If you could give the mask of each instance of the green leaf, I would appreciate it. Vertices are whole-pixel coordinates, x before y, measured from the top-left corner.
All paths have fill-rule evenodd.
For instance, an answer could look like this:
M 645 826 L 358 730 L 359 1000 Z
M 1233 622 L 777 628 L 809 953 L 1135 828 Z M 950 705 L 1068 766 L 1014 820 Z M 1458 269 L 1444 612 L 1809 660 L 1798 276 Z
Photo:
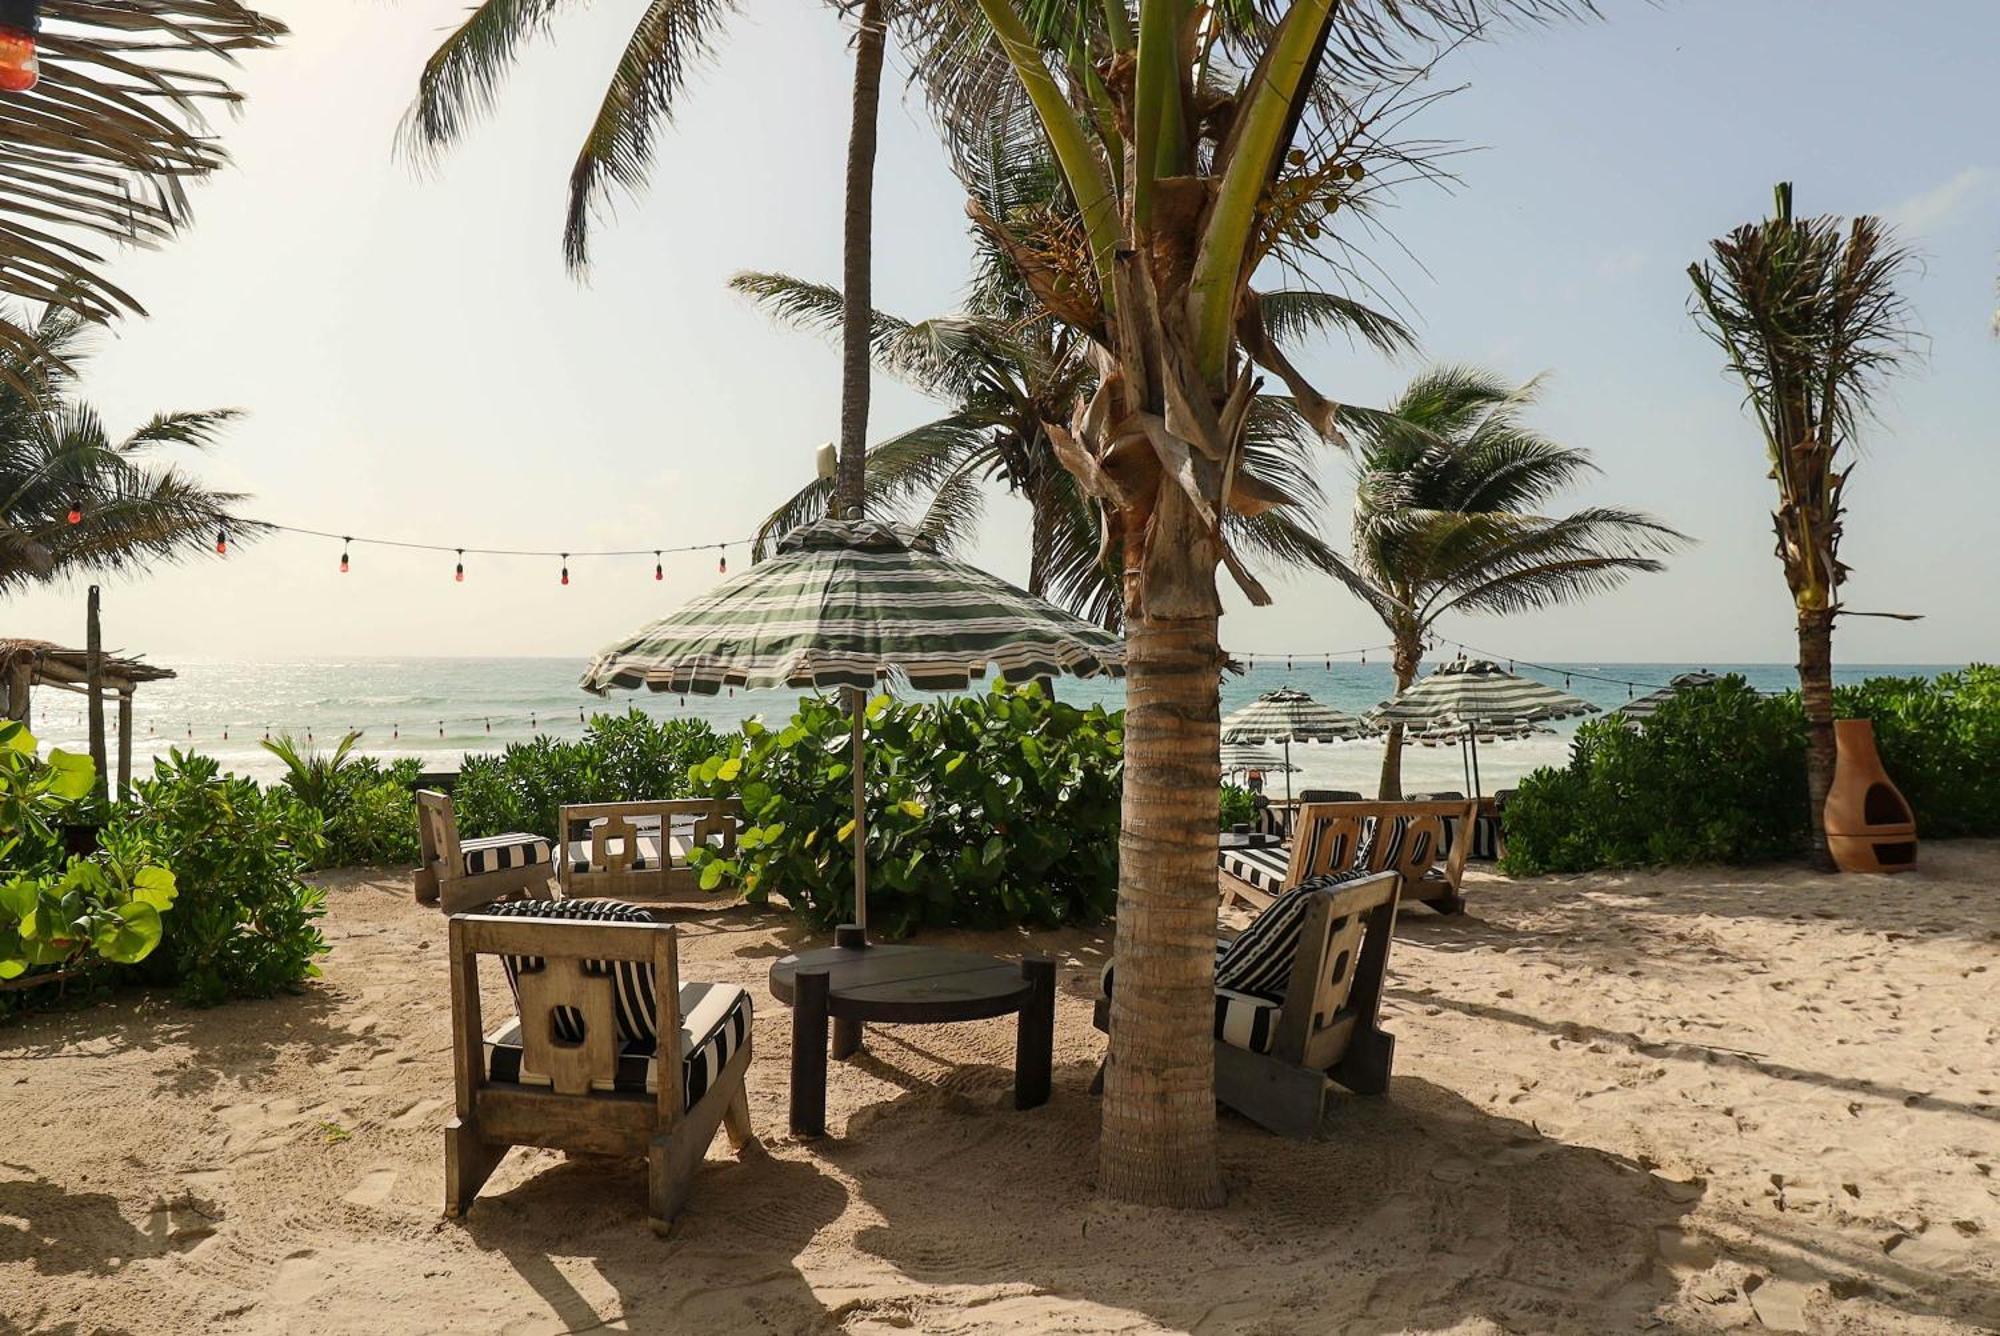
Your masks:
M 700 888 L 705 892 L 717 890 L 722 884 L 725 874 L 725 862 L 718 860 L 710 863 L 703 868 L 699 882 Z
M 162 911 L 170 909 L 177 895 L 176 881 L 172 872 L 165 868 L 149 866 L 139 870 L 133 877 L 133 899 L 149 904 Z
M 162 925 L 158 910 L 153 905 L 140 901 L 133 901 L 116 907 L 96 929 L 93 945 L 100 956 L 115 963 L 130 964 L 143 960 L 158 946 L 162 936 Z
M 50 792 L 64 799 L 75 800 L 87 796 L 94 786 L 96 775 L 95 766 L 89 757 L 56 749 L 51 751 L 46 760 L 50 782 Z

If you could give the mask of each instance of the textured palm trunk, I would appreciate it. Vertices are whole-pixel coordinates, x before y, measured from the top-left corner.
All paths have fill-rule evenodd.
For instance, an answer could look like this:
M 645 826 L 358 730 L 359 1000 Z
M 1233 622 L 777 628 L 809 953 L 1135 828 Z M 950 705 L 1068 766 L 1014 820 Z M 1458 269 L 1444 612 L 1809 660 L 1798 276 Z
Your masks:
M 864 503 L 867 431 L 870 401 L 870 333 L 872 309 L 872 197 L 885 36 L 882 0 L 861 0 L 845 188 L 843 289 L 843 359 L 840 451 L 834 505 L 837 516 L 860 510 Z
M 1812 863 L 1816 869 L 1827 872 L 1836 871 L 1827 843 L 1823 810 L 1834 778 L 1836 750 L 1832 688 L 1832 660 L 1831 645 L 1833 614 L 1825 609 L 1800 609 L 1797 614 L 1798 670 L 1807 729 L 1807 752 L 1806 759 Z
M 1402 797 L 1401 774 L 1402 770 L 1404 725 L 1392 722 L 1387 729 L 1378 796 L 1381 801 L 1400 801 Z M 1422 647 L 1420 637 L 1400 631 L 1396 633 L 1392 661 L 1398 695 L 1414 682 L 1421 663 Z
M 1116 960 L 1099 1163 L 1100 1188 L 1121 1201 L 1187 1207 L 1219 1204 L 1223 1196 L 1216 1156 L 1212 1022 L 1216 888 L 1215 843 L 1219 819 L 1219 620 L 1212 615 L 1187 620 L 1127 619 L 1127 702 Z

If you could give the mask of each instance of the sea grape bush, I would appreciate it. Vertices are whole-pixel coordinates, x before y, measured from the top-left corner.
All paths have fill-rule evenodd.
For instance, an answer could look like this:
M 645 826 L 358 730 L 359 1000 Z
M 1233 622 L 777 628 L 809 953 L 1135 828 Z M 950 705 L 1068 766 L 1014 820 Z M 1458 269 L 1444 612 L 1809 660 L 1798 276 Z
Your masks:
M 511 745 L 498 754 L 468 755 L 462 762 L 453 796 L 461 837 L 472 838 L 518 830 L 553 837 L 562 804 L 687 797 L 690 771 L 722 749 L 722 740 L 705 721 L 693 718 L 657 720 L 634 708 L 623 715 L 601 714 L 593 717 L 581 738 L 571 741 L 539 736 L 530 742 Z
M 286 766 L 282 786 L 321 817 L 324 842 L 313 868 L 415 863 L 420 855 L 414 796 L 421 764 L 412 757 L 389 763 L 353 751 L 363 734 L 351 730 L 327 753 L 300 746 L 289 734 L 261 744 Z
M 264 790 L 248 778 L 221 774 L 214 758 L 174 751 L 156 761 L 153 778 L 136 783 L 133 800 L 115 811 L 102 839 L 109 850 L 141 850 L 173 871 L 178 889 L 171 923 L 159 949 L 140 968 L 146 982 L 174 985 L 189 1004 L 209 1005 L 233 998 L 269 996 L 319 974 L 315 960 L 327 950 L 317 922 L 323 915 L 324 892 L 307 884 L 301 875 L 321 857 L 324 847 L 323 818 L 280 785 Z
M 997 684 L 984 694 L 923 703 L 898 703 L 885 696 L 869 701 L 866 719 L 867 848 L 871 931 L 896 938 L 930 925 L 974 928 L 1099 922 L 1115 909 L 1123 716 L 1053 701 L 1037 687 Z M 707 890 L 736 887 L 753 903 L 779 897 L 798 914 L 821 927 L 851 920 L 854 855 L 850 718 L 831 699 L 807 697 L 781 728 L 752 721 L 694 772 L 698 795 L 740 797 L 747 816 L 734 858 L 698 848 L 692 857 Z
M 1734 674 L 1712 685 L 1677 693 L 1640 729 L 1607 717 L 1579 727 L 1567 766 L 1541 769 L 1526 777 L 1503 809 L 1507 850 L 1502 869 L 1517 876 L 1624 866 L 1754 862 L 1801 852 L 1809 832 L 1804 783 L 1805 718 L 1796 692 L 1762 697 Z M 2000 670 L 1978 665 L 1936 678 L 1879 678 L 1836 690 L 1837 715 L 1873 719 L 1885 766 L 1915 810 L 1921 839 L 2000 834 Z

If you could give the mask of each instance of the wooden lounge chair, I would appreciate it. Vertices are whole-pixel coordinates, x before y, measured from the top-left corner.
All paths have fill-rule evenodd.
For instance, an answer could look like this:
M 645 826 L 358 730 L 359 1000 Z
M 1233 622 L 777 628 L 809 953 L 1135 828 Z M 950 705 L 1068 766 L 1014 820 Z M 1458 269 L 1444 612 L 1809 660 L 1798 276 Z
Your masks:
M 1499 859 L 1504 851 L 1499 812 L 1502 798 L 1512 791 L 1480 799 L 1477 804 L 1477 815 L 1472 825 L 1472 844 L 1466 854 L 1469 861 L 1491 862 Z M 1465 794 L 1457 791 L 1438 791 L 1430 793 L 1411 794 L 1408 799 L 1413 802 L 1465 802 Z M 1445 836 L 1447 851 L 1456 843 L 1461 827 L 1460 817 L 1448 815 L 1445 819 Z
M 742 821 L 742 805 L 735 799 L 679 799 L 563 805 L 558 816 L 565 849 L 558 873 L 566 896 L 609 896 L 657 903 L 708 904 L 715 898 L 699 889 L 699 874 L 687 864 L 687 853 L 702 841 L 731 857 Z
M 496 913 L 452 916 L 449 931 L 456 1111 L 445 1131 L 447 1216 L 461 1217 L 510 1146 L 533 1145 L 594 1154 L 648 1158 L 648 1223 L 663 1234 L 683 1206 L 695 1173 L 720 1124 L 739 1153 L 755 1146 L 743 1081 L 751 1055 L 752 1008 L 749 992 L 732 985 L 680 983 L 675 927 L 652 922 L 643 910 L 601 901 L 534 901 L 495 906 Z M 515 988 L 518 1016 L 489 1034 L 483 1030 L 477 962 L 481 955 L 501 955 Z
M 1313 1137 L 1321 1120 L 1329 1080 L 1359 1094 L 1381 1094 L 1388 1088 L 1395 1042 L 1378 1022 L 1397 905 L 1398 875 L 1353 873 L 1318 879 L 1279 898 L 1235 942 L 1218 941 L 1215 1039 L 1217 1100 L 1277 1134 L 1301 1139 Z M 1108 967 L 1093 1017 L 1096 1028 L 1109 1034 L 1115 977 Z M 1221 986 L 1226 979 L 1255 987 L 1257 991 Z
M 452 799 L 435 790 L 419 790 L 416 795 L 419 819 L 421 861 L 414 878 L 414 896 L 419 903 L 440 902 L 444 913 L 451 914 L 524 895 L 547 895 L 549 880 L 555 875 L 552 842 L 545 837 L 517 832 L 467 841 L 460 841 Z
M 1298 808 L 1288 843 L 1255 848 L 1221 850 L 1219 856 L 1218 890 L 1222 909 L 1239 901 L 1252 910 L 1262 910 L 1284 891 L 1311 877 L 1353 870 L 1398 872 L 1403 878 L 1400 894 L 1403 903 L 1422 902 L 1443 914 L 1459 913 L 1465 908 L 1460 889 L 1468 848 L 1465 841 L 1447 849 L 1445 822 L 1448 817 L 1469 823 L 1476 807 L 1469 802 L 1359 802 L 1303 803 Z

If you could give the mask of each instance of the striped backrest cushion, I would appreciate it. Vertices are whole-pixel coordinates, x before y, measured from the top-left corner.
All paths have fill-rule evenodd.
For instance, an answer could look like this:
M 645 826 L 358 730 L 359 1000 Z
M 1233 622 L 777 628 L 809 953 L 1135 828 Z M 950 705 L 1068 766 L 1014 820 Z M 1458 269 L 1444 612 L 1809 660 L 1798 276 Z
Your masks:
M 1351 870 L 1307 879 L 1272 902 L 1218 958 L 1216 965 L 1216 987 L 1275 1000 L 1283 998 L 1294 968 L 1309 898 L 1313 893 L 1373 875 L 1364 870 Z
M 583 961 L 585 973 L 614 975 L 614 1004 L 620 1040 L 657 1046 L 655 972 L 650 961 Z M 607 922 L 652 923 L 654 917 L 637 906 L 606 899 L 512 901 L 488 907 L 480 912 L 502 916 Z M 557 1008 L 552 1023 L 556 1036 L 569 1043 L 582 1043 L 585 1029 L 581 1015 L 570 1007 Z M 502 955 L 503 968 L 519 1008 L 519 974 L 543 969 L 544 958 Z

